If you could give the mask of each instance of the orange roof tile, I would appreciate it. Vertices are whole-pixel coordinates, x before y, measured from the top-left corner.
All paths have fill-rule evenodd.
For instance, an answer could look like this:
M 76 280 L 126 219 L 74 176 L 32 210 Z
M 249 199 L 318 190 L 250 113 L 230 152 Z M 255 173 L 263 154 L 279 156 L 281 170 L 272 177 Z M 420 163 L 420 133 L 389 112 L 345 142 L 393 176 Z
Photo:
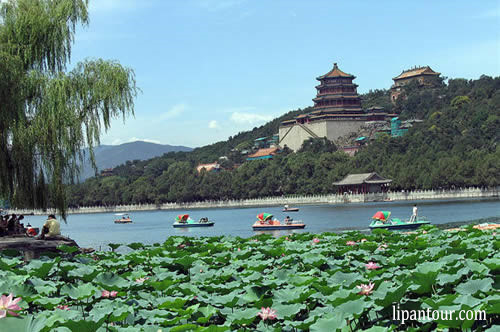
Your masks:
M 408 78 L 421 75 L 440 75 L 440 73 L 436 72 L 435 72 L 428 66 L 424 66 L 426 67 L 421 67 L 409 70 L 404 71 L 398 76 L 392 79 L 394 80 Z
M 353 75 L 345 73 L 338 68 L 337 63 L 334 63 L 334 66 L 332 70 L 326 74 L 319 77 L 317 78 L 320 79 L 330 77 L 342 77 L 355 78 Z
M 275 155 L 278 150 L 278 148 L 262 148 L 264 149 L 260 149 L 253 154 L 252 154 L 247 157 L 251 158 L 260 157 L 271 155 Z

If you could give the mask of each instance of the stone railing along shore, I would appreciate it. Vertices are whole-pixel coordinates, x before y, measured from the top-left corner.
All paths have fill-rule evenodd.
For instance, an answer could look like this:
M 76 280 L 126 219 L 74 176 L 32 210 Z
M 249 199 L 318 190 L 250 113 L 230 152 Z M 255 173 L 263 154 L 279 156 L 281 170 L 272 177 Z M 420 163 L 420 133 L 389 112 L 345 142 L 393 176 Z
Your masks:
M 68 209 L 67 214 L 74 214 L 97 213 L 114 212 L 146 211 L 155 210 L 185 210 L 192 209 L 246 207 L 273 206 L 294 205 L 339 204 L 373 202 L 382 201 L 406 201 L 429 200 L 457 200 L 475 198 L 499 198 L 500 187 L 490 188 L 474 188 L 444 190 L 425 190 L 377 193 L 355 194 L 337 194 L 301 196 L 297 195 L 237 200 L 207 201 L 183 203 L 143 204 L 108 206 L 99 206 L 72 208 Z M 8 213 L 44 215 L 51 213 L 55 214 L 55 210 L 50 209 L 46 211 L 27 209 L 10 209 Z

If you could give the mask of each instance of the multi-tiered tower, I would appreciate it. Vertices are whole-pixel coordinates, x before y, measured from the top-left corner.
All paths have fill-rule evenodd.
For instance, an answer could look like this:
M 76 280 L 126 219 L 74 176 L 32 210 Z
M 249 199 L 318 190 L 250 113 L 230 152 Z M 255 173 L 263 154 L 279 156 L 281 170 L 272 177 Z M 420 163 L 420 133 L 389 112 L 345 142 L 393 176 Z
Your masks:
M 337 63 L 334 63 L 334 66 L 332 70 L 326 74 L 316 78 L 320 83 L 320 85 L 316 86 L 317 92 L 317 96 L 313 100 L 315 104 L 314 107 L 314 111 L 310 114 L 362 114 L 361 100 L 357 93 L 357 85 L 352 82 L 356 77 L 353 75 L 345 73 L 338 68 Z
M 282 147 L 286 146 L 295 151 L 300 149 L 304 141 L 310 138 L 326 138 L 333 141 L 350 134 L 359 132 L 362 125 L 369 121 L 385 121 L 391 116 L 378 107 L 373 107 L 366 112 L 361 109 L 361 99 L 357 92 L 357 85 L 353 83 L 355 76 L 344 72 L 339 69 L 336 63 L 334 63 L 333 69 L 326 74 L 316 78 L 321 83 L 316 87 L 317 91 L 316 98 L 313 99 L 314 103 L 313 111 L 309 113 L 299 115 L 295 119 L 284 121 L 280 124 L 279 131 L 279 145 Z

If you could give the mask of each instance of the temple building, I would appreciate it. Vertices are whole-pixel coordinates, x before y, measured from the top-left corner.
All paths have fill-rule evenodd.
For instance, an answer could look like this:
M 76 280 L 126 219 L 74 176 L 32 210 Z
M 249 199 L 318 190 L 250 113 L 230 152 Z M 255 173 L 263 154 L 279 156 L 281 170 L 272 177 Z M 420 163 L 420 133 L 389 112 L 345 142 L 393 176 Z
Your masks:
M 417 81 L 420 86 L 429 86 L 434 85 L 435 79 L 439 77 L 440 73 L 433 71 L 428 65 L 423 67 L 416 67 L 408 70 L 404 70 L 399 76 L 393 78 L 394 83 L 391 89 L 391 101 L 394 103 L 402 92 L 402 87 L 407 84 L 413 81 Z
M 358 132 L 361 126 L 368 121 L 385 121 L 393 116 L 386 113 L 380 108 L 373 108 L 368 112 L 362 111 L 361 99 L 357 92 L 357 85 L 353 83 L 355 76 L 344 72 L 338 68 L 337 63 L 334 63 L 333 69 L 324 75 L 317 77 L 320 84 L 316 86 L 317 92 L 316 98 L 313 99 L 314 103 L 313 111 L 307 114 L 301 114 L 292 120 L 284 121 L 280 124 L 279 131 L 279 145 L 282 147 L 286 146 L 295 151 L 300 149 L 304 141 L 310 138 L 318 138 L 325 137 L 332 141 L 353 132 Z
M 278 152 L 279 154 L 279 148 L 275 147 L 271 147 L 273 148 L 262 148 L 258 150 L 254 153 L 249 155 L 248 156 L 246 160 L 248 161 L 255 160 L 268 159 L 272 159 Z
M 374 172 L 370 173 L 350 174 L 340 181 L 332 183 L 337 187 L 338 194 L 342 194 L 346 193 L 351 194 L 357 194 L 374 193 L 387 192 L 392 181 L 391 179 L 384 178 Z

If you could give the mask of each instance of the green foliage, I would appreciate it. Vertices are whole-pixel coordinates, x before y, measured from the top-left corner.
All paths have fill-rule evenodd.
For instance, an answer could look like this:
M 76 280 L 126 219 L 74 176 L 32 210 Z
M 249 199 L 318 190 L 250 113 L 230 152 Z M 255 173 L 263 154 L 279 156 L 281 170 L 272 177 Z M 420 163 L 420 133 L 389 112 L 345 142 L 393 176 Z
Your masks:
M 447 86 L 440 81 L 430 87 L 423 88 L 414 83 L 405 88 L 405 98 L 398 99 L 398 104 L 392 108 L 387 89 L 372 91 L 362 96 L 366 107 L 383 105 L 388 111 L 399 112 L 402 119 L 423 119 L 424 123 L 417 123 L 402 137 L 393 137 L 383 134 L 365 146 L 352 158 L 336 149 L 332 143 L 323 139 L 312 139 L 305 142 L 302 150 L 296 153 L 286 150 L 272 159 L 247 162 L 235 169 L 231 166 L 242 163 L 244 158 L 237 150 L 250 147 L 254 139 L 276 133 L 280 122 L 310 110 L 299 110 L 288 113 L 259 128 L 231 137 L 226 141 L 200 148 L 188 153 L 172 153 L 147 161 L 133 161 L 114 169 L 114 177 L 90 179 L 84 183 L 71 187 L 69 194 L 71 205 L 111 205 L 115 204 L 181 202 L 208 200 L 240 199 L 298 194 L 326 194 L 336 191 L 332 183 L 341 179 L 349 173 L 377 172 L 383 176 L 393 179 L 391 190 L 442 189 L 475 186 L 487 187 L 500 185 L 500 130 L 500 79 L 483 76 L 477 80 L 450 79 Z M 229 161 L 223 165 L 228 169 L 218 172 L 195 172 L 197 163 L 215 161 L 221 156 L 229 156 Z
M 99 143 L 100 132 L 108 129 L 112 118 L 133 114 L 133 101 L 137 93 L 134 74 L 130 69 L 123 67 L 117 62 L 98 59 L 79 62 L 71 72 L 65 72 L 71 53 L 71 49 L 77 25 L 88 25 L 87 0 L 18 0 L 2 3 L 0 9 L 0 192 L 12 201 L 14 206 L 37 207 L 46 208 L 50 199 L 50 205 L 57 207 L 65 218 L 66 198 L 64 183 L 75 179 L 78 172 L 77 161 L 83 159 L 83 148 L 88 146 L 93 161 L 93 147 Z
M 485 330 L 492 328 L 499 319 L 498 272 L 498 256 L 493 231 L 478 231 L 468 227 L 452 233 L 429 227 L 414 233 L 376 232 L 369 234 L 351 232 L 340 234 L 326 233 L 315 236 L 305 233 L 279 238 L 264 235 L 246 239 L 230 237 L 195 238 L 171 237 L 159 246 L 129 245 L 137 249 L 125 253 L 110 251 L 52 259 L 44 258 L 25 264 L 21 257 L 11 258 L 0 256 L 0 294 L 12 293 L 16 297 L 22 297 L 20 317 L 0 318 L 1 331 L 76 331 L 91 331 L 108 329 L 120 331 L 156 331 L 164 328 L 177 331 L 271 330 L 350 331 L 408 330 L 419 331 L 443 330 L 447 328 Z M 421 321 L 409 318 L 403 326 L 393 315 L 393 305 L 399 305 L 401 310 L 480 310 L 487 314 L 487 320 L 462 320 L 456 315 L 450 320 Z M 262 307 L 270 307 L 276 311 L 276 319 L 263 321 L 257 314 Z M 373 289 L 365 295 L 360 294 L 359 285 L 373 283 Z M 364 265 L 373 260 L 381 267 L 373 272 Z M 106 297 L 104 290 L 118 293 Z M 347 241 L 355 241 L 358 245 L 348 246 Z M 313 236 L 321 240 L 317 243 L 312 242 Z M 186 244 L 181 250 L 178 244 Z M 484 252 L 484 258 L 476 252 Z
M 317 154 L 322 153 L 333 152 L 337 151 L 337 148 L 334 143 L 329 140 L 325 138 L 308 138 L 310 139 L 304 141 L 300 150 L 298 151 L 299 153 L 304 152 L 311 152 Z

